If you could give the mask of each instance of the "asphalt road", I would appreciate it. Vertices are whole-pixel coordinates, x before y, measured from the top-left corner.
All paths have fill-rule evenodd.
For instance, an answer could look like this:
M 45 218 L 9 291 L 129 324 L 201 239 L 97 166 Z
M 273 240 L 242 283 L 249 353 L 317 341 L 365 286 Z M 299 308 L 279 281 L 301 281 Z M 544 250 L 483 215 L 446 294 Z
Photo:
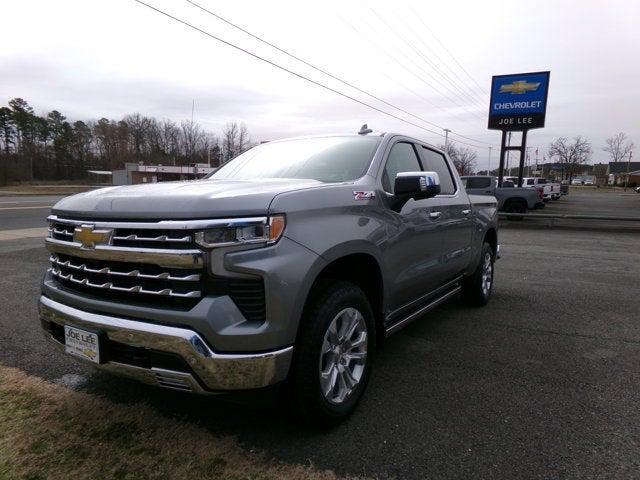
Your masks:
M 19 196 L 0 196 L 0 231 L 7 230 L 41 227 L 46 227 L 46 218 L 52 205 L 64 196 L 55 196 L 35 195 L 33 196 L 21 195 Z
M 502 258 L 498 263 L 492 302 L 481 310 L 467 307 L 456 300 L 437 309 L 391 338 L 376 359 L 371 382 L 362 402 L 350 421 L 328 432 L 311 432 L 283 419 L 274 409 L 267 394 L 242 396 L 233 403 L 220 398 L 200 398 L 148 387 L 94 371 L 58 353 L 43 339 L 37 319 L 36 299 L 47 256 L 45 249 L 8 241 L 0 252 L 0 298 L 4 299 L 0 315 L 0 362 L 120 402 L 146 401 L 164 414 L 199 423 L 215 434 L 235 435 L 249 449 L 255 448 L 285 462 L 308 463 L 342 473 L 377 475 L 381 478 L 567 479 L 640 477 L 640 331 L 639 312 L 640 254 L 638 233 L 585 232 L 559 229 L 532 230 L 512 227 L 501 232 Z

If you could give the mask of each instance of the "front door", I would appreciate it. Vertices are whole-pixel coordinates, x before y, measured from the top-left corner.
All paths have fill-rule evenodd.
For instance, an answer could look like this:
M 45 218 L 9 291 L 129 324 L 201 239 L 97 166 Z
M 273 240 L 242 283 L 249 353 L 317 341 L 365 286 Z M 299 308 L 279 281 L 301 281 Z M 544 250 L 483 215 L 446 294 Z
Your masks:
M 398 213 L 389 208 L 386 213 L 389 217 L 387 224 L 389 229 L 386 236 L 385 249 L 386 269 L 389 281 L 388 289 L 389 297 L 388 307 L 391 312 L 397 312 L 437 288 L 442 280 L 441 259 L 443 252 L 443 243 L 448 235 L 446 228 L 442 228 L 443 217 L 433 214 L 439 210 L 435 206 L 433 199 L 417 200 L 410 199 Z M 423 171 L 422 164 L 419 158 L 416 145 L 408 141 L 396 141 L 389 150 L 382 177 L 382 189 L 389 195 L 393 194 L 394 181 L 399 172 L 408 172 Z

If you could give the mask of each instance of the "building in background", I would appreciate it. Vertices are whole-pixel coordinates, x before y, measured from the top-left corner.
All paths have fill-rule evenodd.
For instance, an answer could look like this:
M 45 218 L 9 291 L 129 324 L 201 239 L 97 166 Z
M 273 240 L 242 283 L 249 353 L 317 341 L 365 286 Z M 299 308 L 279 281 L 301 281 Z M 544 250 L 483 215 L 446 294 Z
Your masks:
M 194 164 L 187 166 L 144 165 L 136 163 L 126 163 L 124 169 L 112 171 L 112 181 L 113 185 L 124 185 L 131 184 L 152 183 L 168 181 L 189 180 L 199 179 L 216 170 L 216 167 L 212 167 L 207 164 Z
M 640 162 L 624 162 L 609 162 L 607 173 L 608 177 L 608 184 L 616 186 L 624 186 L 628 171 L 629 173 L 629 186 L 640 185 Z

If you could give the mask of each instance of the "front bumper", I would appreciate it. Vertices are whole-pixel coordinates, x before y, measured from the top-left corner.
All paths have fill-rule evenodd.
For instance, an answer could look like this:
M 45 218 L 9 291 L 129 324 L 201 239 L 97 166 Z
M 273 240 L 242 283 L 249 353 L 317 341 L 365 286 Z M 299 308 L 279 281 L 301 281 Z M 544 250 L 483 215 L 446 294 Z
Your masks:
M 40 318 L 43 324 L 70 325 L 100 333 L 109 342 L 138 351 L 168 354 L 181 359 L 185 367 L 177 370 L 150 365 L 141 366 L 131 362 L 109 360 L 107 348 L 107 357 L 103 363 L 93 365 L 113 373 L 133 378 L 142 382 L 167 388 L 204 394 L 225 391 L 253 389 L 269 386 L 286 379 L 292 358 L 293 346 L 264 353 L 223 354 L 214 352 L 200 335 L 193 330 L 132 320 L 87 312 L 60 303 L 41 295 L 39 303 Z M 64 349 L 63 344 L 51 334 L 46 334 L 59 348 Z

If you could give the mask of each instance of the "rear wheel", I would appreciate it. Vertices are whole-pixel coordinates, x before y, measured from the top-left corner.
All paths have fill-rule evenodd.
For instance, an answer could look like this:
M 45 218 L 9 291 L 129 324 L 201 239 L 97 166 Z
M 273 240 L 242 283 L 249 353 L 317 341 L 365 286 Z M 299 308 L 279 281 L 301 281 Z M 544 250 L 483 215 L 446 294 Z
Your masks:
M 360 288 L 347 282 L 337 281 L 322 286 L 306 309 L 298 341 L 295 348 L 292 369 L 286 388 L 296 414 L 305 422 L 321 426 L 330 426 L 344 419 L 354 410 L 364 391 L 370 374 L 375 335 L 374 317 L 366 296 Z
M 483 306 L 487 304 L 490 298 L 493 286 L 494 267 L 495 255 L 494 251 L 490 244 L 486 242 L 482 246 L 481 258 L 475 272 L 464 280 L 462 292 L 463 298 L 467 304 L 474 306 Z
M 520 201 L 516 200 L 511 200 L 513 201 L 508 201 L 503 210 L 507 213 L 516 214 L 524 214 L 527 212 L 527 208 L 526 204 Z M 513 216 L 506 217 L 510 220 L 514 220 L 518 221 L 523 219 L 523 217 L 514 215 Z

